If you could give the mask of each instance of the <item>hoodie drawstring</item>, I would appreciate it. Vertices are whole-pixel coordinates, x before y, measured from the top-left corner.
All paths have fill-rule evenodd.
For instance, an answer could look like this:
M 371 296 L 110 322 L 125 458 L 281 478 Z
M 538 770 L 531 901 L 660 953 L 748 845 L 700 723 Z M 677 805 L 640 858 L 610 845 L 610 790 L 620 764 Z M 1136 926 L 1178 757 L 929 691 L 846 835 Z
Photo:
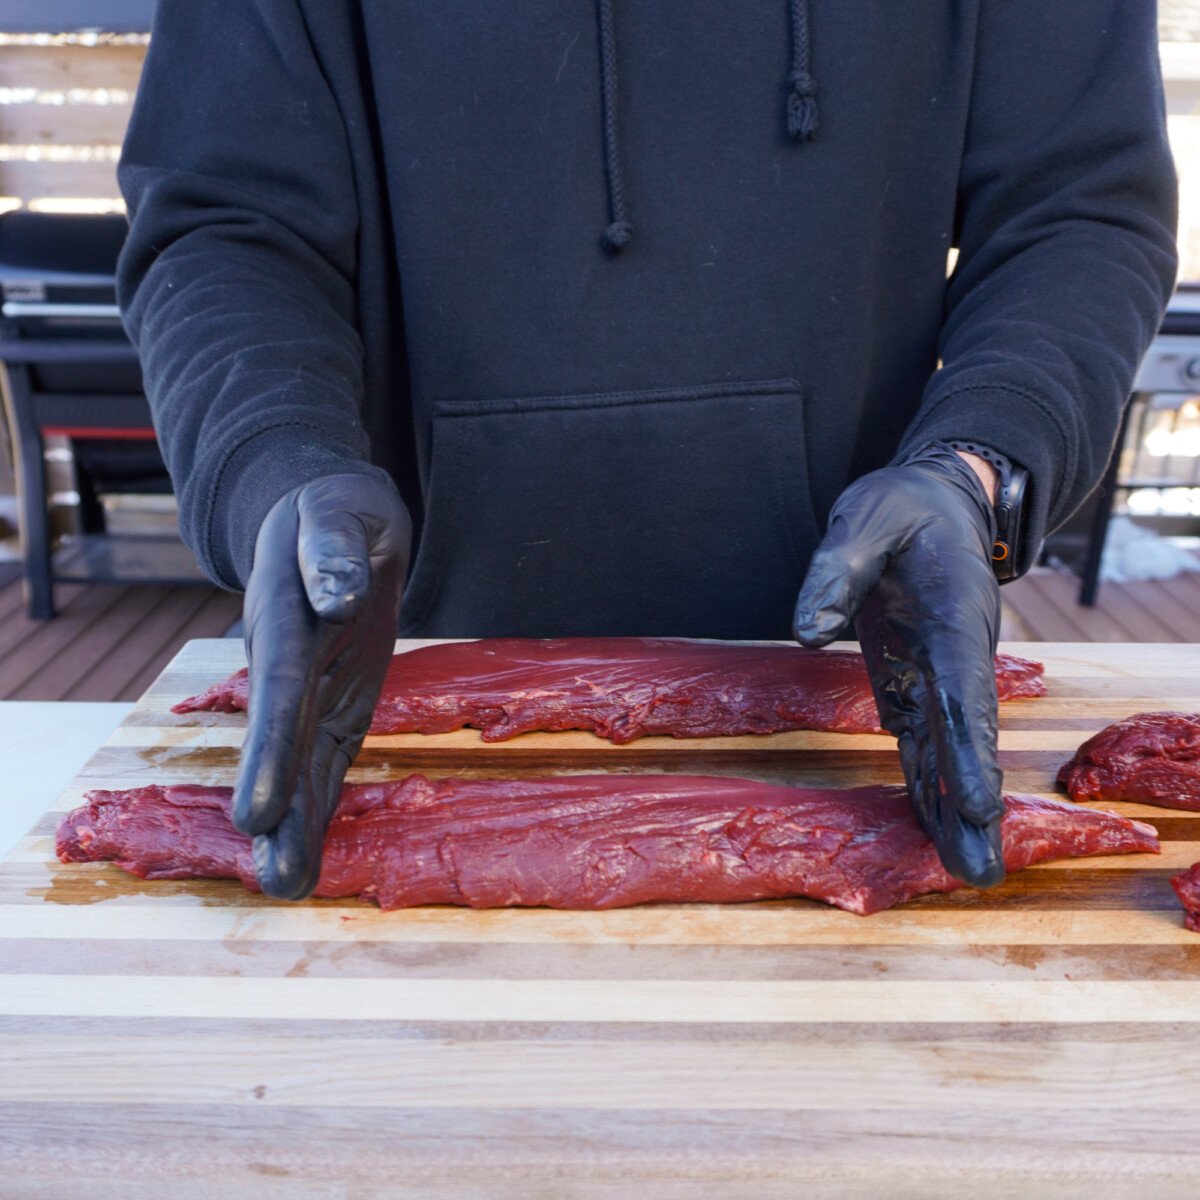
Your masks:
M 792 69 L 788 79 L 793 89 L 788 93 L 787 110 L 788 134 L 802 142 L 808 142 L 817 131 L 817 83 L 809 68 L 812 55 L 808 38 L 808 0 L 791 0 L 792 12 Z
M 617 115 L 617 76 L 615 35 L 611 0 L 597 0 L 605 155 L 610 223 L 604 231 L 602 241 L 606 248 L 615 253 L 620 251 L 630 240 L 632 229 L 626 217 L 623 179 L 619 149 Z
M 610 222 L 603 233 L 602 243 L 610 252 L 617 253 L 631 240 L 632 228 L 627 217 L 618 133 L 618 108 L 616 46 L 612 0 L 596 0 L 599 35 L 602 110 L 607 193 Z M 817 86 L 811 70 L 811 53 L 809 23 L 809 0 L 789 0 L 792 34 L 792 56 L 786 112 L 788 133 L 797 141 L 807 141 L 813 139 L 818 127 Z

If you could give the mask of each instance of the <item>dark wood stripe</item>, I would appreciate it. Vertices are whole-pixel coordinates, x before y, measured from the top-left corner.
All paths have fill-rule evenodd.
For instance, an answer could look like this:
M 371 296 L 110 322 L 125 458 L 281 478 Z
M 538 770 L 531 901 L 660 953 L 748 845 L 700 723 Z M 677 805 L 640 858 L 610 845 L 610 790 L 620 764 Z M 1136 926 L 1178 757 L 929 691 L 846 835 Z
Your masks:
M 915 1046 L 999 1041 L 1014 1048 L 1065 1045 L 1129 1046 L 1132 1057 L 1140 1046 L 1178 1045 L 1182 1062 L 1191 1063 L 1200 1052 L 1200 1016 L 1189 1022 L 1148 1022 L 1140 1021 L 1072 1023 L 1036 1022 L 891 1022 L 872 1024 L 849 1022 L 629 1022 L 441 1021 L 297 1019 L 271 1014 L 267 1020 L 223 1017 L 215 1013 L 212 1017 L 154 1017 L 22 1016 L 0 1015 L 0 1036 L 142 1036 L 149 1038 L 255 1037 L 260 1038 L 349 1038 L 385 1041 L 453 1038 L 454 1042 L 534 1041 L 559 1042 L 664 1042 L 703 1045 L 717 1041 L 734 1041 L 752 1045 L 805 1044 L 831 1046 L 848 1044 L 911 1045 Z
M 1001 1169 L 1030 1184 L 1061 1178 L 1067 1154 L 1071 1181 L 1111 1185 L 1114 1179 L 1133 1180 L 1156 1200 L 1169 1194 L 1151 1184 L 1200 1179 L 1200 1154 L 1195 1147 L 1193 1114 L 1187 1106 L 1146 1111 L 1136 1104 L 1070 1113 L 1070 1144 L 1064 1146 L 1064 1124 L 1040 1111 L 938 1111 L 871 1110 L 867 1094 L 861 1111 L 824 1111 L 817 1096 L 805 1111 L 674 1110 L 636 1111 L 580 1109 L 355 1109 L 226 1106 L 206 1104 L 107 1105 L 21 1103 L 0 1106 L 0 1149 L 8 1178 L 44 1174 L 49 1156 L 59 1176 L 89 1179 L 100 1177 L 219 1180 L 264 1174 L 327 1181 L 341 1195 L 345 1179 L 398 1179 L 412 1196 L 415 1185 L 445 1182 L 464 1196 L 498 1195 L 496 1169 L 519 1169 L 532 1197 L 579 1196 L 576 1180 L 626 1179 L 670 1184 L 673 1196 L 679 1178 L 732 1180 L 761 1197 L 761 1185 L 784 1172 L 789 1180 L 836 1177 L 842 1186 L 862 1173 L 882 1187 L 885 1178 L 917 1187 L 917 1191 L 891 1194 L 929 1195 L 929 1183 L 957 1169 L 977 1184 Z M 877 1172 L 902 1170 L 913 1174 L 882 1176 Z M 467 1192 L 468 1183 L 492 1190 Z

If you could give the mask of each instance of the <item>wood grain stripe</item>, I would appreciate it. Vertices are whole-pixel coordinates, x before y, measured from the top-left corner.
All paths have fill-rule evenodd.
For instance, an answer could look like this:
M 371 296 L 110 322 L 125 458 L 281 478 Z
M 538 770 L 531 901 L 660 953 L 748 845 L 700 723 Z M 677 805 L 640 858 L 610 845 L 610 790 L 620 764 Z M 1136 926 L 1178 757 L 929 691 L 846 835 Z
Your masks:
M 883 941 L 859 945 L 773 946 L 711 945 L 707 946 L 465 942 L 436 944 L 382 942 L 121 940 L 107 937 L 78 942 L 67 960 L 57 940 L 32 939 L 0 941 L 0 974 L 85 974 L 137 976 L 159 972 L 178 975 L 352 978 L 362 982 L 377 978 L 483 978 L 784 980 L 825 979 L 950 980 L 954 979 L 1099 980 L 1132 978 L 1200 979 L 1200 938 L 1190 944 L 1138 945 L 982 945 L 896 946 Z M 1133 1032 L 1126 1027 L 1120 1038 L 1128 1043 Z
M 383 979 L 363 989 L 346 979 L 298 978 L 222 978 L 158 975 L 132 981 L 122 976 L 62 975 L 8 976 L 0 1000 L 0 1012 L 15 1014 L 199 1017 L 215 1011 L 229 1017 L 373 1020 L 403 1017 L 413 1020 L 712 1022 L 751 1019 L 759 1023 L 827 1021 L 875 1023 L 917 1021 L 936 1011 L 943 1022 L 1086 1022 L 1118 1020 L 1135 1011 L 1144 1022 L 1200 1021 L 1200 981 L 1157 980 L 1153 981 L 827 981 L 497 980 Z
M 970 1194 L 1013 1200 L 1028 1196 L 1092 1200 L 1098 1197 L 1194 1197 L 1200 1157 L 1186 1139 L 1187 1125 L 1174 1113 L 1083 1107 L 1072 1112 L 1073 1138 L 1043 1111 L 989 1111 L 976 1104 L 941 1112 L 935 1123 L 921 1110 L 875 1109 L 868 1099 L 858 1111 L 803 1111 L 662 1109 L 655 1113 L 576 1109 L 262 1107 L 251 1115 L 243 1105 L 165 1105 L 7 1104 L 0 1108 L 0 1148 L 11 1178 L 58 1179 L 59 1190 L 42 1193 L 38 1200 L 62 1200 L 64 1179 L 84 1183 L 86 1196 L 204 1199 L 228 1195 L 233 1182 L 256 1197 L 431 1198 L 435 1200 L 609 1200 L 629 1196 L 694 1200 L 884 1197 L 936 1200 Z M 53 1146 L 52 1165 L 38 1149 Z
M 0 1075 L 0 1102 L 153 1103 L 293 1106 L 481 1108 L 696 1109 L 806 1111 L 817 1095 L 825 1111 L 862 1108 L 861 1077 L 871 1077 L 871 1105 L 877 1110 L 919 1108 L 934 1113 L 969 1105 L 1026 1112 L 1083 1107 L 1170 1108 L 1182 1089 L 1200 1094 L 1200 1045 L 1142 1044 L 1135 1058 L 1120 1044 L 1060 1039 L 1052 1044 L 1011 1045 L 984 1037 L 926 1044 L 877 1041 L 869 1036 L 832 1043 L 717 1041 L 497 1041 L 485 1043 L 337 1038 L 283 1038 L 177 1037 L 168 1047 L 138 1035 L 109 1037 L 0 1037 L 0 1056 L 11 1068 Z
M 314 1039 L 340 1037 L 356 1039 L 433 1041 L 450 1040 L 478 1043 L 510 1040 L 556 1042 L 598 1041 L 715 1043 L 720 1042 L 832 1045 L 869 1037 L 878 1043 L 932 1045 L 972 1038 L 1004 1040 L 1018 1046 L 1053 1044 L 1063 1040 L 1104 1044 L 1124 1043 L 1131 1056 L 1143 1045 L 1193 1043 L 1196 1022 L 1164 1022 L 1147 1025 L 1131 1020 L 1064 1025 L 1056 1022 L 914 1022 L 867 1025 L 847 1022 L 649 1022 L 439 1021 L 304 1019 L 282 1016 L 265 1025 L 263 1017 L 235 1018 L 210 1015 L 200 1018 L 171 1017 L 21 1016 L 0 1014 L 0 1034 L 18 1036 L 110 1037 L 136 1034 L 145 1037 L 209 1037 Z
M 44 904 L 5 910 L 0 927 L 3 939 L 48 938 L 70 942 L 91 938 L 200 940 L 233 939 L 240 943 L 264 940 L 421 943 L 465 942 L 677 945 L 702 946 L 717 944 L 762 945 L 1047 945 L 1061 942 L 1079 945 L 1194 945 L 1197 936 L 1184 929 L 1178 910 L 1145 912 L 1088 911 L 1041 909 L 1019 911 L 946 909 L 936 912 L 899 909 L 864 918 L 803 901 L 731 906 L 657 906 L 586 914 L 536 909 L 480 911 L 431 907 L 383 914 L 372 907 L 320 902 L 297 906 L 208 905 L 202 892 L 177 905 L 163 903 L 155 893 L 137 894 L 135 902 L 101 906 Z
M 627 1200 L 633 1190 L 641 1200 L 727 1200 L 752 1186 L 754 1200 L 795 1200 L 799 1188 L 807 1200 L 842 1200 L 883 1195 L 938 1200 L 961 1200 L 963 1193 L 977 1192 L 983 1169 L 964 1165 L 952 1169 L 940 1164 L 936 1180 L 931 1178 L 932 1167 L 881 1167 L 873 1163 L 850 1167 L 823 1168 L 813 1159 L 775 1165 L 772 1180 L 750 1173 L 742 1163 L 704 1166 L 704 1178 L 680 1178 L 687 1165 L 672 1152 L 665 1167 L 645 1161 L 627 1164 L 606 1180 L 593 1177 L 601 1170 L 590 1160 L 573 1165 L 569 1172 L 558 1166 L 530 1167 L 524 1163 L 484 1168 L 472 1159 L 447 1182 L 448 1168 L 432 1179 L 431 1168 L 418 1172 L 406 1164 L 400 1169 L 407 1179 L 383 1183 L 355 1182 L 353 1200 L 556 1200 L 568 1194 L 571 1200 Z M 324 1200 L 346 1194 L 335 1180 L 292 1179 L 292 1169 L 274 1166 L 260 1155 L 237 1174 L 210 1171 L 203 1178 L 187 1179 L 157 1174 L 147 1178 L 96 1179 L 86 1175 L 88 1200 L 162 1200 L 165 1185 L 173 1200 L 212 1200 L 216 1186 L 224 1197 L 243 1189 L 256 1200 Z M 1039 1200 L 1095 1200 L 1098 1183 L 1109 1188 L 1109 1196 L 1144 1194 L 1145 1186 L 1129 1183 L 1124 1194 L 1112 1190 L 1113 1179 L 1097 1169 L 1070 1181 L 1040 1179 L 1011 1165 L 1003 1168 L 1017 1189 L 993 1194 L 1016 1199 L 1036 1185 Z M 22 1173 L 5 1200 L 61 1200 L 63 1174 L 34 1178 Z M 1156 1200 L 1194 1200 L 1195 1179 L 1154 1178 Z M 473 1149 L 469 1139 L 446 1144 L 445 1157 L 459 1160 Z M 570 1191 L 546 1191 L 546 1180 L 571 1175 Z M 710 1125 L 715 1111 L 697 1116 L 690 1111 L 679 1112 L 676 1121 L 695 1119 Z M 326 1111 L 305 1109 L 297 1119 L 305 1123 L 322 1120 Z M 368 1170 L 362 1158 L 347 1164 L 347 1172 Z M 238 1110 L 216 1109 L 232 1123 Z M 380 1178 L 390 1175 L 392 1168 L 374 1167 Z M 178 1115 L 185 1120 L 190 1111 L 184 1107 Z

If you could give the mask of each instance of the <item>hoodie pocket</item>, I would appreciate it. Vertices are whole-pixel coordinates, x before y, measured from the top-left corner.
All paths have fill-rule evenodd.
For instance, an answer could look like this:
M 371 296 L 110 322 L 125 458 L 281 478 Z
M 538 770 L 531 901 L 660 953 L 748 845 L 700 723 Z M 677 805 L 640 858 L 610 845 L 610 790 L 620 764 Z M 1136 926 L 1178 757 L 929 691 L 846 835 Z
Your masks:
M 410 636 L 546 636 L 635 634 L 728 637 L 787 637 L 795 595 L 817 539 L 806 468 L 802 393 L 794 380 L 769 381 L 594 395 L 436 403 L 432 415 L 431 467 L 422 540 L 402 608 L 401 633 Z

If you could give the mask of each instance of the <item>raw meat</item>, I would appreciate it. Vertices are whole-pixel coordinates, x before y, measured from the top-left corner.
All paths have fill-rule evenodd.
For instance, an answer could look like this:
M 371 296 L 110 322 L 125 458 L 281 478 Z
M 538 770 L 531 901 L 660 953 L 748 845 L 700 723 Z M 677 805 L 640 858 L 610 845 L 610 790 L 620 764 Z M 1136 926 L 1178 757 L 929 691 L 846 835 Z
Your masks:
M 741 901 L 805 895 L 865 916 L 925 893 L 951 891 L 963 886 L 945 871 L 915 819 L 903 787 L 809 790 L 720 777 L 589 775 L 517 779 L 431 781 L 415 774 L 397 782 L 347 786 L 328 833 L 317 896 L 373 899 L 383 910 L 435 902 L 482 908 L 520 905 L 597 910 L 654 901 Z M 57 834 L 58 857 L 67 862 L 112 860 L 142 878 L 233 877 L 255 888 L 250 840 L 234 831 L 228 817 L 231 790 L 190 786 L 88 793 L 87 804 L 64 817 Z M 1011 794 L 1003 824 L 1005 862 L 1010 871 L 1049 858 L 1157 850 L 1158 841 L 1152 826 L 1068 803 Z
M 493 639 L 426 646 L 393 657 L 370 730 L 374 733 L 443 733 L 470 726 L 481 730 L 483 741 L 498 742 L 529 731 L 588 730 L 619 745 L 649 734 L 689 737 L 768 733 L 799 729 L 858 733 L 879 732 L 878 716 L 861 654 L 850 651 L 811 651 L 779 644 L 752 645 L 649 638 Z M 1008 655 L 997 656 L 997 684 L 1001 700 L 1045 694 L 1042 664 Z M 174 707 L 172 712 L 244 711 L 247 704 L 247 674 L 245 670 Z
M 1059 771 L 1058 782 L 1076 801 L 1126 801 L 1200 811 L 1200 715 L 1175 712 L 1140 713 L 1111 725 L 1083 743 L 1072 758 Z
M 1200 861 L 1188 870 L 1172 878 L 1171 883 L 1185 909 L 1185 924 L 1188 929 L 1200 933 Z

